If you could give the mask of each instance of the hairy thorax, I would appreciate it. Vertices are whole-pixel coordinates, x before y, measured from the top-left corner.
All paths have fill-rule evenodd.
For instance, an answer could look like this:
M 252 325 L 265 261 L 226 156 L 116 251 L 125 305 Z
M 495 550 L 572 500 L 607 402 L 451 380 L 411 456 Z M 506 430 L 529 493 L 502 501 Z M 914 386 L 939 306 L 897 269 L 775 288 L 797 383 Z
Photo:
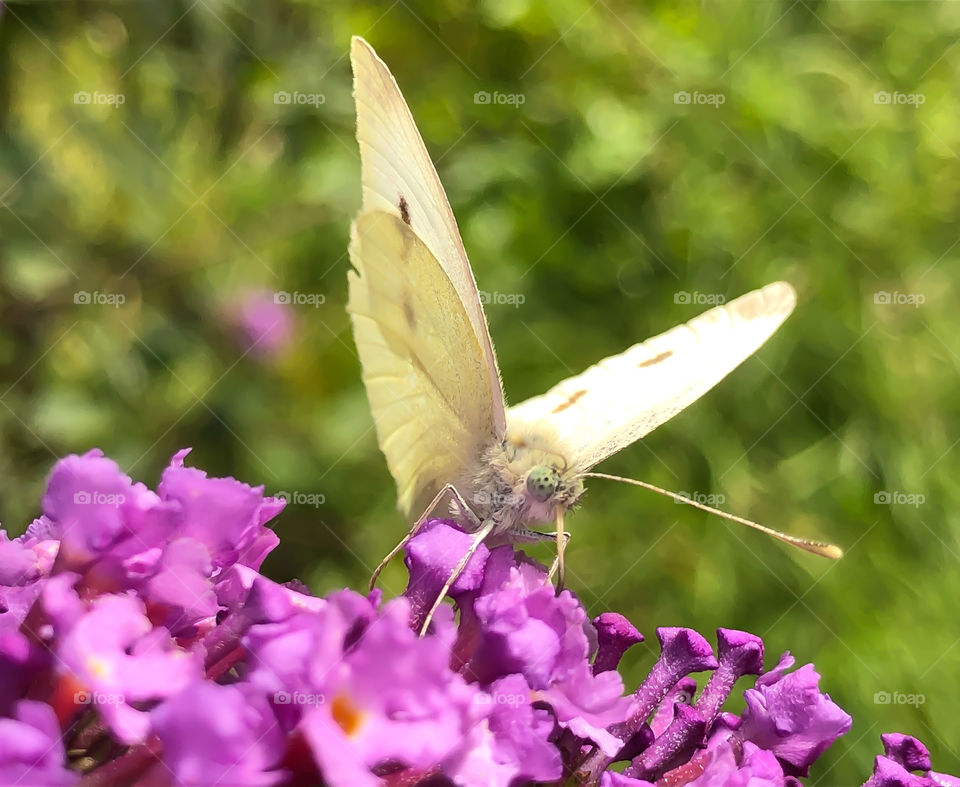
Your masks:
M 472 491 L 468 501 L 482 522 L 494 520 L 493 535 L 505 535 L 528 526 L 554 521 L 558 505 L 565 510 L 573 506 L 584 492 L 580 474 L 567 460 L 568 454 L 558 436 L 543 428 L 514 423 L 508 425 L 506 436 L 488 446 L 481 454 L 479 460 L 471 470 L 464 486 Z M 545 475 L 552 479 L 549 496 L 537 482 Z

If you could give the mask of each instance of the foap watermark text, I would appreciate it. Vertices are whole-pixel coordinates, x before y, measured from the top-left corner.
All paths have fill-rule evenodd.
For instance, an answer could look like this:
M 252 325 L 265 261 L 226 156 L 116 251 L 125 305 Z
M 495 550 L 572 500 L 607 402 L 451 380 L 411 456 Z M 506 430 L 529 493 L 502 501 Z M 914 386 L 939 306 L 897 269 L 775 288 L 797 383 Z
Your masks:
M 324 493 L 317 493 L 298 491 L 280 491 L 273 496 L 283 500 L 289 505 L 301 505 L 314 507 L 318 507 L 324 504 L 326 499 Z
M 74 693 L 74 702 L 78 705 L 98 705 L 103 706 L 110 705 L 117 706 L 125 704 L 125 698 L 124 694 L 85 690 L 81 690 Z
M 73 498 L 74 505 L 106 505 L 118 507 L 124 504 L 126 497 L 120 493 L 106 493 L 95 490 L 81 490 L 74 493 Z
M 726 296 L 720 293 L 705 293 L 697 291 L 679 291 L 674 294 L 674 303 L 681 305 L 708 305 L 712 306 L 725 304 Z
M 526 99 L 525 95 L 521 93 L 506 93 L 499 91 L 490 92 L 481 90 L 474 93 L 473 99 L 475 104 L 480 105 L 503 105 L 512 106 L 518 108 L 524 104 Z
M 297 291 L 293 292 L 281 291 L 276 291 L 274 294 L 274 303 L 278 305 L 295 305 L 299 306 L 303 305 L 310 306 L 317 308 L 325 303 L 325 295 L 321 293 L 304 293 Z
M 874 693 L 874 703 L 880 705 L 910 705 L 916 707 L 925 704 L 926 698 L 924 694 L 920 693 L 908 693 L 897 691 L 892 692 L 884 691 L 879 691 Z
M 499 507 L 517 505 L 523 502 L 525 496 L 516 494 L 491 492 L 484 490 L 479 490 L 473 496 L 473 501 L 474 505 L 487 506 L 491 505 Z
M 481 692 L 475 696 L 475 700 L 476 704 L 485 705 L 503 705 L 511 707 L 521 707 L 526 705 L 530 702 L 530 698 L 529 694 L 496 692 L 489 694 Z
M 693 91 L 679 91 L 674 93 L 673 98 L 673 102 L 678 105 L 703 105 L 718 108 L 725 103 L 726 97 L 724 93 L 706 93 L 697 90 Z
M 74 103 L 78 105 L 89 105 L 110 106 L 117 108 L 125 103 L 125 95 L 120 93 L 107 93 L 99 91 L 79 91 L 74 94 L 73 99 Z
M 681 491 L 677 493 L 683 499 L 704 505 L 715 507 L 724 505 L 726 501 L 725 495 L 721 493 L 712 493 L 708 494 L 700 492 L 691 492 Z M 675 504 L 685 504 L 680 500 L 674 499 Z
M 483 291 L 479 291 L 481 303 L 485 305 L 511 305 L 517 308 L 525 303 L 525 295 L 522 293 L 502 293 L 497 291 L 491 292 Z
M 293 692 L 281 691 L 274 692 L 274 702 L 278 705 L 319 706 L 326 704 L 326 698 L 324 694 L 295 691 Z
M 890 92 L 886 91 L 878 91 L 874 93 L 874 103 L 878 105 L 901 105 L 918 107 L 924 104 L 926 100 L 925 94 L 921 93 L 905 93 L 897 91 Z
M 897 291 L 892 292 L 884 291 L 879 291 L 874 294 L 874 303 L 878 305 L 905 305 L 917 308 L 926 302 L 926 296 L 921 293 L 905 293 Z
M 96 292 L 76 291 L 73 297 L 74 303 L 78 305 L 104 305 L 118 308 L 125 303 L 127 297 L 122 293 L 117 293 L 94 291 Z
M 275 104 L 280 105 L 304 105 L 318 107 L 325 103 L 325 94 L 321 93 L 312 93 L 296 91 L 291 92 L 287 91 L 276 91 L 273 98 Z
M 926 501 L 925 495 L 921 493 L 908 493 L 897 490 L 882 490 L 874 493 L 874 503 L 878 505 L 906 505 L 916 507 L 923 505 Z

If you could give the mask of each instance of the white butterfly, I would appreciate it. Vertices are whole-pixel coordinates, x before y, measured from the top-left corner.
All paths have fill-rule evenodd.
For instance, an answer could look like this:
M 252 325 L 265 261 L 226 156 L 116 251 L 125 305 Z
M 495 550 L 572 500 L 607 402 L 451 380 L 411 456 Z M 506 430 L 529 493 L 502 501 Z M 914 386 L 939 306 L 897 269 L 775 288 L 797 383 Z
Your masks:
M 420 516 L 409 535 L 381 564 L 373 579 L 448 493 L 458 520 L 475 534 L 474 549 L 482 540 L 521 541 L 555 537 L 527 529 L 531 525 L 554 520 L 562 585 L 563 513 L 582 496 L 584 477 L 611 477 L 589 472 L 595 465 L 641 438 L 694 402 L 761 346 L 796 305 L 794 288 L 783 282 L 768 285 L 596 364 L 545 393 L 507 409 L 495 355 L 477 288 L 449 203 L 411 114 L 389 70 L 363 38 L 354 37 L 351 50 L 362 169 L 362 207 L 353 224 L 350 257 L 356 270 L 349 273 L 349 310 L 380 445 L 398 488 L 398 505 L 407 517 Z M 732 515 L 716 512 L 819 555 L 835 558 L 842 552 L 835 546 L 785 535 Z M 449 581 L 463 569 L 471 549 Z M 680 501 L 706 507 L 666 491 Z

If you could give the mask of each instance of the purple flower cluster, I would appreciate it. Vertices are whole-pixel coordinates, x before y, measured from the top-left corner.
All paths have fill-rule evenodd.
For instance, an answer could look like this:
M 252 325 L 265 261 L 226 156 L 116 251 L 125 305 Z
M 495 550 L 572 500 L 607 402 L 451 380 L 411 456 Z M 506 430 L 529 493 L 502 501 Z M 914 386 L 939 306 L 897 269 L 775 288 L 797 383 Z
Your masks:
M 758 777 L 782 785 L 788 777 L 805 776 L 816 758 L 850 727 L 851 718 L 818 689 L 819 676 L 810 665 L 788 673 L 794 659 L 787 653 L 745 693 L 747 707 L 739 717 L 721 711 L 738 678 L 763 673 L 763 644 L 758 637 L 744 632 L 719 629 L 717 653 L 697 631 L 681 628 L 659 628 L 660 658 L 638 689 L 627 697 L 617 667 L 625 650 L 644 638 L 623 616 L 608 612 L 591 622 L 576 597 L 567 590 L 557 596 L 543 569 L 503 545 L 492 550 L 480 549 L 450 593 L 462 614 L 453 651 L 453 667 L 487 693 L 495 710 L 488 728 L 513 705 L 526 705 L 549 714 L 544 725 L 523 730 L 523 740 L 515 739 L 519 725 L 508 725 L 515 738 L 493 732 L 492 743 L 508 744 L 507 752 L 538 747 L 552 757 L 514 759 L 512 777 L 545 782 L 576 773 L 583 783 L 616 785 L 677 784 L 715 785 Z M 407 558 L 414 623 L 419 621 L 471 537 L 442 522 L 433 522 L 411 542 Z M 690 674 L 712 671 L 701 692 Z M 617 761 L 630 763 L 621 773 L 608 770 Z
M 618 668 L 622 655 L 644 637 L 622 616 L 607 612 L 592 621 L 571 591 L 556 594 L 543 567 L 508 546 L 478 549 L 449 592 L 460 614 L 441 606 L 426 637 L 416 635 L 435 597 L 472 539 L 449 522 L 431 520 L 407 547 L 409 585 L 403 596 L 386 602 L 345 589 L 317 599 L 298 583 L 276 584 L 258 572 L 278 538 L 266 526 L 284 503 L 231 478 L 213 478 L 184 464 L 185 450 L 175 455 L 155 492 L 131 480 L 98 451 L 58 461 L 51 475 L 39 518 L 14 541 L 0 531 L 0 785 L 181 785 L 488 786 L 565 781 L 579 785 L 690 787 L 797 785 L 823 751 L 850 728 L 851 719 L 821 689 L 812 664 L 794 670 L 789 653 L 764 673 L 762 640 L 745 632 L 719 629 L 716 649 L 690 628 L 660 628 L 660 657 L 636 691 L 626 693 Z M 887 735 L 868 787 L 960 787 L 960 780 L 931 771 L 927 750 L 912 737 Z M 723 711 L 738 679 L 757 675 L 739 716 Z M 710 673 L 698 689 L 693 673 Z

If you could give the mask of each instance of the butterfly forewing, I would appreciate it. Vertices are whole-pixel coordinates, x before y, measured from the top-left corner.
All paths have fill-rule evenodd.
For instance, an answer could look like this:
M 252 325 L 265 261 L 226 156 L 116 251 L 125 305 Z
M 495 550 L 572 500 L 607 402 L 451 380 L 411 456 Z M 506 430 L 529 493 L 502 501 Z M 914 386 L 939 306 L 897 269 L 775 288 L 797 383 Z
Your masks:
M 509 432 L 521 431 L 531 425 L 547 423 L 562 436 L 572 455 L 567 458 L 573 466 L 584 471 L 639 439 L 693 403 L 754 352 L 765 342 L 795 307 L 795 292 L 790 285 L 779 281 L 710 310 L 688 322 L 632 347 L 621 354 L 606 358 L 579 375 L 564 380 L 547 392 L 508 409 Z
M 505 426 L 505 408 L 498 367 L 474 277 L 448 200 L 408 107 L 391 73 L 369 44 L 359 37 L 354 37 L 351 49 L 357 119 L 357 132 L 362 168 L 363 211 L 377 210 L 393 214 L 410 226 L 423 244 L 433 255 L 450 281 L 476 335 L 488 371 L 484 383 L 489 389 L 495 429 L 502 436 Z

